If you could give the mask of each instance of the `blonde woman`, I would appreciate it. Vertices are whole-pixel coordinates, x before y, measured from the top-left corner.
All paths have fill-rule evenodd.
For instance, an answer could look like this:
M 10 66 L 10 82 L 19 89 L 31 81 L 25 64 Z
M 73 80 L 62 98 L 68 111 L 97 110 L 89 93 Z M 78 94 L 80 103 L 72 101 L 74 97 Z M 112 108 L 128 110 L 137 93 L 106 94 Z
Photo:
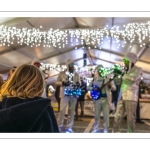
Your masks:
M 38 132 L 36 133 L 43 132 L 59 132 L 58 127 L 55 116 L 53 110 L 53 109 L 50 104 L 50 100 L 46 98 L 42 98 L 41 96 L 43 91 L 43 78 L 41 73 L 37 67 L 32 65 L 25 65 L 25 64 L 17 68 L 7 81 L 3 84 L 0 96 L 2 100 L 0 103 L 0 132 L 21 132 L 19 133 L 28 132 Z

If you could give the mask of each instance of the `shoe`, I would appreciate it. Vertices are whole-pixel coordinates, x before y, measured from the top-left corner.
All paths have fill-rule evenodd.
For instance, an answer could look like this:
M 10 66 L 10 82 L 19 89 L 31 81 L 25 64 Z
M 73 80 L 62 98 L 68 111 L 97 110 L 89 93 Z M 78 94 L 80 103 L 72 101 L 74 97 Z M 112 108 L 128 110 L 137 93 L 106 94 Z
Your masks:
M 109 130 L 105 129 L 104 128 L 103 133 L 108 133 L 108 131 Z
M 65 133 L 74 133 L 72 129 L 71 128 L 67 128 L 65 131 Z
M 62 127 L 59 127 L 59 131 L 61 134 L 62 130 Z
M 100 133 L 100 130 L 98 129 L 96 129 L 91 132 L 92 133 Z

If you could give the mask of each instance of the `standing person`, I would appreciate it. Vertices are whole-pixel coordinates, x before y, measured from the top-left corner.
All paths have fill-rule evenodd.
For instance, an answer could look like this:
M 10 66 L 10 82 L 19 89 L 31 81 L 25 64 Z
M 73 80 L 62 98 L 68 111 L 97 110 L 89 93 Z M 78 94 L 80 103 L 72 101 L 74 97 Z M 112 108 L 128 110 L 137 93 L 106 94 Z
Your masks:
M 56 86 L 55 97 L 58 103 L 58 113 L 60 110 L 60 100 L 62 99 L 59 98 L 60 90 L 60 86 Z
M 53 109 L 50 102 L 50 99 L 41 97 L 41 96 L 43 92 L 44 86 L 43 87 L 44 81 L 42 75 L 38 68 L 32 65 L 30 65 L 24 64 L 16 69 L 15 71 L 6 82 L 2 85 L 2 89 L 0 93 L 0 99 L 3 99 L 0 103 L 0 132 L 7 133 L 40 133 L 40 132 L 45 133 L 59 133 L 57 122 L 54 113 Z
M 68 120 L 66 129 L 66 133 L 73 133 L 72 126 L 73 128 L 74 120 L 74 116 L 75 108 L 77 101 L 77 97 L 69 96 L 65 96 L 64 93 L 65 87 L 69 86 L 69 77 L 70 79 L 69 75 L 72 74 L 71 78 L 71 82 L 72 80 L 73 84 L 76 84 L 80 82 L 79 76 L 77 72 L 75 72 L 74 66 L 74 62 L 72 60 L 68 60 L 66 63 L 67 69 L 64 71 L 60 72 L 60 74 L 59 74 L 56 82 L 56 86 L 60 86 L 60 89 L 59 98 L 61 98 L 60 103 L 60 111 L 58 117 L 58 121 L 59 131 L 62 132 L 62 128 L 64 123 L 64 119 L 67 105 L 69 105 L 68 110 Z
M 1 88 L 4 83 L 3 77 L 0 73 L 0 91 L 1 89 Z
M 80 77 L 81 84 L 80 87 L 82 90 L 82 94 L 77 100 L 76 109 L 75 107 L 76 118 L 78 121 L 78 103 L 80 103 L 81 113 L 80 117 L 81 115 L 81 121 L 84 115 L 84 98 L 87 91 L 87 86 L 85 81 L 84 83 L 83 77 Z
M 116 113 L 114 119 L 114 125 L 113 132 L 121 132 L 120 130 L 121 122 L 126 112 L 127 114 L 127 132 L 135 132 L 135 128 L 136 112 L 138 97 L 139 90 L 139 86 L 142 75 L 142 69 L 136 66 L 135 65 L 135 64 L 138 59 L 135 53 L 129 53 L 124 56 L 123 60 L 126 68 L 126 72 L 124 74 L 122 78 L 122 81 L 120 93 L 121 98 L 118 103 Z
M 12 74 L 13 74 L 17 67 L 15 65 L 14 67 L 10 69 L 8 74 L 7 81 L 9 79 Z
M 95 91 L 100 91 L 100 88 L 103 86 L 104 86 L 104 88 L 102 88 L 101 92 L 101 96 L 100 98 L 96 100 L 92 97 L 94 105 L 94 116 L 95 114 L 94 121 L 94 131 L 93 129 L 92 133 L 99 133 L 100 131 L 100 118 L 101 110 L 103 113 L 104 122 L 103 127 L 103 132 L 106 133 L 108 132 L 109 124 L 109 117 L 110 105 L 109 105 L 111 102 L 111 90 L 116 90 L 116 88 L 113 81 L 108 82 L 108 79 L 106 79 L 99 74 L 98 71 L 103 67 L 102 65 L 98 65 L 95 69 L 94 73 L 94 77 L 90 84 L 87 88 L 87 90 L 91 90 L 93 89 Z M 105 86 L 104 85 L 105 84 L 106 84 Z
M 42 96 L 42 97 L 47 98 L 48 97 L 46 92 L 47 84 L 46 80 L 47 80 L 49 76 L 46 77 L 46 73 L 44 71 L 40 70 L 42 72 L 44 83 L 44 90 Z M 35 61 L 34 63 L 33 61 L 33 65 L 40 69 L 41 65 L 42 66 L 40 62 L 39 61 Z

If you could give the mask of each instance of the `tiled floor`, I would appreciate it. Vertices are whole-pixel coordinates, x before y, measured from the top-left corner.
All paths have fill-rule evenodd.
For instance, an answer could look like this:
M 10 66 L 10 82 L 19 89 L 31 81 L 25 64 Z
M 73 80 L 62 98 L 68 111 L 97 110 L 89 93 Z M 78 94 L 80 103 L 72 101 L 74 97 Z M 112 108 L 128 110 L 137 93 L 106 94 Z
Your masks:
M 84 117 L 83 120 L 74 120 L 73 132 L 74 131 L 76 133 L 90 133 L 93 129 L 93 125 L 94 121 L 93 117 Z M 150 133 L 150 120 L 143 120 L 142 119 L 143 123 L 136 123 L 136 131 L 134 132 L 139 133 Z M 127 125 L 127 121 L 124 119 L 123 118 L 122 127 L 122 133 L 126 133 L 127 131 L 126 129 Z M 112 132 L 113 122 L 113 117 L 110 117 L 110 127 L 108 132 L 110 133 Z M 67 116 L 64 122 L 63 132 L 65 132 L 65 129 L 67 121 Z M 102 116 L 100 122 L 101 125 L 100 129 L 102 133 L 103 120 L 103 118 Z M 57 118 L 57 113 L 56 116 Z

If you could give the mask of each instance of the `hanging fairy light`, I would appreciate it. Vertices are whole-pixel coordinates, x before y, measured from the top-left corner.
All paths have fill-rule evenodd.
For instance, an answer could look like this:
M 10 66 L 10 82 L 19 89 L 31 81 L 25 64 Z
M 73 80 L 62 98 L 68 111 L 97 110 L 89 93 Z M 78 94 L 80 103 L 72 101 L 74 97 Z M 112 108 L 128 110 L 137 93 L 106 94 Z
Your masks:
M 44 31 L 43 27 L 41 25 L 39 29 L 33 28 L 28 29 L 28 28 L 9 27 L 2 25 L 0 27 L 0 46 L 9 46 L 13 44 L 15 40 L 20 45 L 21 45 L 25 44 L 32 47 L 35 46 L 40 47 L 38 46 L 49 47 L 49 48 L 52 46 L 60 48 L 64 48 L 67 44 L 71 42 L 71 44 L 76 46 L 80 44 L 84 46 L 84 44 L 83 39 L 87 45 L 94 45 L 96 48 L 98 44 L 102 44 L 105 36 L 109 43 L 110 41 L 111 40 L 107 37 L 113 37 L 113 43 L 115 43 L 120 44 L 120 46 L 124 47 L 124 44 L 128 42 L 133 43 L 134 41 L 138 41 L 140 43 L 140 47 L 144 46 L 145 41 L 146 37 L 149 38 L 149 42 L 150 40 L 150 21 L 149 21 L 145 23 L 130 23 L 126 25 L 123 25 L 124 30 L 123 28 L 121 31 L 119 26 L 115 26 L 109 29 L 108 25 L 101 29 L 52 29 L 52 28 L 47 31 Z M 121 44 L 119 39 L 122 39 L 123 41 Z M 119 48 L 119 44 L 118 47 Z

